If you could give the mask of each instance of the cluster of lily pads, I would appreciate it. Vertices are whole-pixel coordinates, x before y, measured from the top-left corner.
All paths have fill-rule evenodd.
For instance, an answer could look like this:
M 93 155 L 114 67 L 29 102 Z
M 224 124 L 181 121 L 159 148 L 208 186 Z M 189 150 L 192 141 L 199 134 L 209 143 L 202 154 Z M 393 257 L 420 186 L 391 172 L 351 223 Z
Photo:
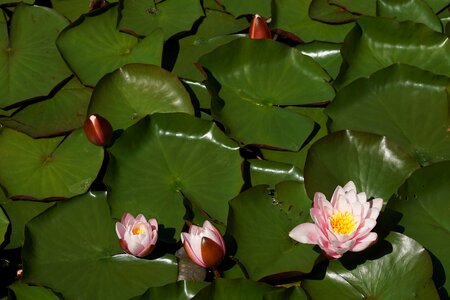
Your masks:
M 82 1 L 78 0 L 0 0 L 0 249 L 1 299 L 328 299 L 448 299 L 450 180 L 450 12 L 448 0 L 161 0 Z

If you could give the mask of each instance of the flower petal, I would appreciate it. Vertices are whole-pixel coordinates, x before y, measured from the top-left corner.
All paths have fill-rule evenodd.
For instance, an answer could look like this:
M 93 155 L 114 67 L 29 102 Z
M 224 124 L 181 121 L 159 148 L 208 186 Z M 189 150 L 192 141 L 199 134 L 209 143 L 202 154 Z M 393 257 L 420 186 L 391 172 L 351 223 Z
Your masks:
M 361 239 L 357 240 L 355 244 L 350 250 L 350 251 L 354 252 L 358 252 L 364 250 L 372 244 L 377 240 L 377 233 L 373 232 L 370 232 L 367 236 Z
M 318 242 L 319 236 L 318 229 L 316 225 L 312 223 L 304 223 L 299 225 L 294 228 L 289 232 L 289 236 L 293 239 L 301 243 L 313 244 L 317 244 Z

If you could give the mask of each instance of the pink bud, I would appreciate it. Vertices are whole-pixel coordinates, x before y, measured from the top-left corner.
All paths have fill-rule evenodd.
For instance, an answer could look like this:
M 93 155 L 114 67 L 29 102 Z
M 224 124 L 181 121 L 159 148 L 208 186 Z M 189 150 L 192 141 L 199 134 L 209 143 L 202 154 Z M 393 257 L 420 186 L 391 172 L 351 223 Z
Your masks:
M 112 134 L 112 127 L 110 123 L 104 118 L 96 114 L 92 114 L 85 120 L 84 125 L 84 131 L 86 135 L 90 142 L 98 146 L 106 146 L 109 144 Z
M 201 227 L 192 224 L 189 229 L 189 233 L 181 232 L 181 240 L 188 256 L 193 262 L 205 268 L 209 268 L 217 266 L 222 261 L 225 254 L 225 243 L 219 231 L 210 222 L 206 220 Z
M 132 255 L 139 257 L 143 257 L 149 255 L 155 246 L 158 238 L 158 224 L 156 219 L 149 219 L 148 222 L 142 214 L 140 214 L 135 218 L 129 213 L 125 213 L 122 218 L 121 221 L 116 223 L 116 232 L 119 239 L 119 244 L 124 251 Z

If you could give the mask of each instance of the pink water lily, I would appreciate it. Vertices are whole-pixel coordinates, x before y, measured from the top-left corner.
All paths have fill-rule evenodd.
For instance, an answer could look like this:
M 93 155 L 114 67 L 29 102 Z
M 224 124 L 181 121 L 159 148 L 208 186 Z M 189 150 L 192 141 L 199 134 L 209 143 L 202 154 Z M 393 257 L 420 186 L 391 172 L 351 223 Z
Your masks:
M 335 189 L 330 202 L 326 199 L 325 195 L 319 192 L 315 193 L 313 207 L 309 211 L 314 223 L 304 223 L 297 226 L 289 232 L 289 236 L 293 239 L 301 243 L 316 244 L 325 251 L 326 255 L 335 259 L 339 258 L 347 251 L 357 252 L 365 249 L 377 240 L 377 233 L 371 231 L 375 227 L 377 218 L 383 205 L 383 199 L 378 198 L 368 201 L 365 192 L 357 194 L 355 185 L 351 180 L 343 187 L 339 186 Z
M 136 218 L 129 213 L 125 213 L 122 217 L 121 222 L 116 222 L 116 231 L 121 248 L 126 252 L 137 257 L 143 257 L 148 255 L 155 247 L 158 237 L 158 224 L 156 219 L 150 219 L 147 221 L 145 217 L 140 213 Z
M 205 268 L 209 268 L 217 266 L 222 261 L 225 254 L 225 243 L 219 231 L 210 222 L 206 220 L 201 227 L 192 224 L 189 229 L 189 233 L 185 232 L 181 233 L 181 240 L 188 256 L 193 262 Z

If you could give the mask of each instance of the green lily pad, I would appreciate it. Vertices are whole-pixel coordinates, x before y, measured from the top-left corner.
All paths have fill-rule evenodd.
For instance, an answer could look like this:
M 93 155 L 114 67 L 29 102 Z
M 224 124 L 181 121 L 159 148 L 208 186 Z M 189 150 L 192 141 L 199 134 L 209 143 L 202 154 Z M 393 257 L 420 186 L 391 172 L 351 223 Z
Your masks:
M 330 134 L 316 142 L 309 150 L 304 171 L 306 190 L 312 199 L 315 192 L 321 192 L 330 198 L 337 185 L 343 186 L 349 181 L 353 181 L 359 192 L 365 192 L 368 197 L 378 197 L 388 201 L 392 195 L 411 173 L 419 167 L 416 161 L 400 147 L 386 138 L 378 135 L 347 130 Z
M 365 17 L 363 16 L 358 19 L 356 28 L 347 36 L 342 49 L 342 53 L 345 67 L 341 72 L 335 82 L 335 86 L 339 89 L 360 77 L 368 77 L 369 75 L 394 63 L 402 63 L 412 65 L 434 73 L 450 77 L 450 44 L 449 37 L 443 33 L 439 33 L 422 24 L 409 21 L 399 22 L 392 19 L 376 17 Z
M 118 17 L 118 6 L 113 4 L 104 9 L 97 10 L 92 13 L 84 15 L 61 32 L 56 42 L 59 50 L 70 67 L 85 85 L 95 86 L 100 79 L 106 74 L 111 72 L 126 64 L 133 63 L 153 64 L 160 65 L 162 56 L 163 38 L 161 30 L 155 30 L 145 38 L 141 40 L 129 34 L 120 32 L 116 29 L 116 25 Z
M 425 0 L 377 0 L 377 15 L 384 17 L 395 17 L 399 21 L 411 20 L 418 23 L 422 23 L 426 25 L 432 29 L 438 32 L 442 32 L 442 25 L 438 17 L 427 3 Z
M 8 218 L 0 207 L 0 245 L 4 242 L 5 236 L 6 233 L 9 226 L 9 220 Z
M 365 256 L 361 255 L 358 260 L 365 263 L 355 265 L 356 259 L 340 260 L 331 261 L 327 269 L 325 276 L 322 280 L 302 280 L 302 286 L 312 299 L 318 300 L 333 299 L 339 300 L 358 299 L 425 299 L 435 300 L 439 299 L 436 289 L 431 278 L 433 270 L 430 257 L 424 248 L 414 240 L 404 235 L 397 233 L 390 233 L 385 242 L 381 241 L 367 250 Z
M 270 185 L 271 187 L 283 181 L 291 180 L 294 181 L 303 182 L 303 176 L 299 169 L 291 164 L 264 160 L 254 159 L 249 159 L 250 167 L 250 175 L 252 187 L 253 186 L 264 184 Z
M 340 51 L 342 44 L 322 42 L 310 42 L 312 43 L 302 44 L 296 47 L 301 53 L 310 57 L 316 61 L 321 67 L 327 71 L 331 78 L 335 79 L 339 73 L 340 67 L 342 63 L 342 59 Z
M 238 16 L 248 14 L 258 14 L 268 19 L 271 15 L 271 0 L 248 0 L 244 1 L 238 0 L 220 0 L 219 2 L 226 8 L 224 9 L 237 17 Z
M 106 118 L 115 130 L 120 129 L 124 129 L 132 125 L 148 114 L 159 112 L 182 112 L 194 114 L 194 109 L 192 105 L 190 97 L 183 85 L 175 75 L 155 65 L 133 64 L 129 64 L 103 77 L 98 83 L 93 92 L 89 109 L 89 114 L 96 113 Z
M 337 24 L 341 24 L 350 22 L 354 21 L 356 17 L 351 13 L 345 9 L 341 7 L 332 4 L 327 0 L 312 0 L 309 9 L 309 15 L 312 19 L 326 23 Z
M 237 245 L 235 256 L 244 267 L 250 279 L 257 280 L 280 273 L 306 273 L 310 272 L 319 254 L 313 250 L 311 245 L 297 243 L 288 236 L 289 232 L 297 225 L 308 220 L 311 203 L 305 192 L 303 184 L 296 182 L 285 182 L 277 185 L 275 194 L 273 196 L 267 186 L 258 186 L 247 190 L 234 199 L 230 201 L 227 232 L 233 237 Z
M 448 4 L 449 6 L 448 0 L 425 0 L 435 13 L 443 12 L 442 11 L 447 7 L 448 10 Z
M 376 72 L 367 79 L 363 78 L 357 80 L 340 90 L 331 104 L 325 111 L 333 121 L 332 126 L 333 131 L 346 129 L 370 132 L 386 136 L 406 149 L 415 156 L 417 160 L 423 164 L 435 161 L 450 159 L 450 133 L 448 129 L 449 110 L 447 89 L 450 82 L 450 78 L 443 76 L 439 76 L 412 66 L 399 64 L 395 64 L 389 67 Z
M 307 300 L 309 299 L 307 295 L 303 289 L 300 287 L 295 286 L 291 287 L 282 289 L 278 289 L 278 290 L 265 295 L 264 294 L 263 300 Z
M 9 118 L 1 119 L 0 123 L 6 126 L 23 132 L 34 138 L 59 135 L 73 130 L 82 127 L 85 119 L 92 91 L 91 89 L 84 86 L 74 77 L 59 91 L 50 99 L 26 106 L 25 108 L 17 111 Z
M 16 281 L 11 285 L 7 287 L 12 291 L 14 295 L 16 300 L 37 300 L 35 299 L 44 300 L 57 300 L 61 299 L 57 296 L 50 290 L 46 288 L 37 286 L 33 286 L 29 285 Z
M 202 281 L 179 281 L 160 287 L 151 288 L 146 291 L 143 295 L 130 299 L 133 300 L 146 300 L 159 299 L 182 300 L 188 300 L 192 298 L 200 290 L 209 284 L 209 283 Z
M 293 33 L 304 42 L 319 41 L 339 43 L 343 42 L 346 35 L 353 27 L 354 23 L 342 24 L 328 24 L 311 19 L 308 12 L 312 0 L 274 0 L 272 10 L 272 28 L 281 29 Z
M 164 39 L 167 39 L 171 36 L 181 31 L 189 31 L 196 20 L 204 14 L 199 0 L 168 0 L 164 1 L 146 0 L 127 0 L 121 2 L 121 18 L 118 27 L 122 31 L 133 32 L 139 35 L 146 36 L 150 34 L 156 29 L 160 29 L 163 33 Z
M 193 81 L 185 79 L 181 80 L 188 91 L 190 95 L 195 107 L 199 109 L 210 109 L 211 105 L 211 96 L 205 84 L 201 82 Z
M 200 63 L 211 72 L 215 79 L 222 85 L 219 94 L 224 103 L 212 107 L 214 115 L 224 124 L 232 137 L 246 144 L 260 144 L 297 151 L 313 129 L 313 121 L 306 117 L 279 106 L 306 104 L 330 100 L 334 95 L 334 91 L 327 82 L 330 78 L 318 64 L 295 49 L 271 40 L 252 40 L 245 38 L 240 38 L 220 47 L 200 59 Z
M 339 0 L 329 0 L 330 4 L 338 6 L 343 8 L 351 12 L 359 15 L 374 16 L 376 15 L 377 5 L 377 0 L 363 0 L 359 1 Z
M 20 4 L 15 8 L 9 30 L 7 26 L 4 14 L 0 14 L 0 107 L 6 107 L 34 97 L 46 96 L 60 83 L 72 74 L 62 59 L 55 45 L 55 41 L 59 33 L 69 24 L 67 20 L 53 10 L 43 7 Z
M 11 234 L 9 239 L 9 243 L 5 247 L 5 249 L 13 249 L 18 248 L 23 246 L 25 233 L 24 232 L 26 223 L 47 209 L 53 206 L 56 202 L 47 202 L 25 201 L 13 200 L 15 201 L 8 201 L 1 204 L 1 205 L 9 217 L 11 221 Z
M 157 218 L 160 223 L 164 225 L 166 231 L 161 230 L 161 237 L 169 241 L 174 235 L 177 240 L 184 224 L 183 217 L 185 210 L 183 203 L 185 197 L 212 218 L 225 223 L 228 210 L 228 201 L 238 194 L 243 183 L 241 172 L 242 159 L 239 154 L 239 149 L 236 144 L 223 134 L 212 122 L 201 120 L 189 115 L 180 113 L 157 114 L 145 118 L 126 130 L 111 148 L 112 161 L 108 167 L 105 182 L 112 191 L 108 196 L 113 216 L 120 217 L 126 211 L 136 214 L 140 213 Z
M 418 170 L 414 173 L 410 177 L 399 191 L 397 196 L 389 202 L 388 208 L 402 214 L 399 224 L 404 228 L 404 233 L 416 240 L 430 251 L 439 262 L 441 268 L 435 267 L 434 271 L 442 280 L 436 280 L 437 287 L 444 286 L 448 292 L 450 289 L 450 281 L 448 278 L 450 267 L 450 260 L 448 256 L 448 242 L 450 239 L 450 222 L 448 216 L 448 196 L 450 193 L 450 187 L 448 183 L 450 182 L 450 161 L 437 163 Z M 447 273 L 446 277 L 443 273 Z
M 27 224 L 25 242 L 23 250 L 24 275 L 23 279 L 26 283 L 46 286 L 62 293 L 66 299 L 125 299 L 142 294 L 147 288 L 164 285 L 175 281 L 177 276 L 177 269 L 176 258 L 171 255 L 166 255 L 156 259 L 140 259 L 127 254 L 122 254 L 115 231 L 114 222 L 110 215 L 105 193 L 88 193 L 81 196 L 62 202 L 35 218 Z
M 0 0 L 0 4 L 6 4 L 17 3 L 22 2 L 30 4 L 34 3 L 34 0 Z
M 0 183 L 7 191 L 8 196 L 20 198 L 25 196 L 32 199 L 59 198 L 68 198 L 86 192 L 98 174 L 103 160 L 103 148 L 92 145 L 86 138 L 82 129 L 73 132 L 67 138 L 61 137 L 42 139 L 33 139 L 24 134 L 4 127 L 0 132 L 0 178 Z
M 204 78 L 204 77 L 195 65 L 201 56 L 213 50 L 219 46 L 227 43 L 243 35 L 229 35 L 229 34 L 241 31 L 250 25 L 244 18 L 240 19 L 236 19 L 232 16 L 223 12 L 211 10 L 206 10 L 206 16 L 200 25 L 196 34 L 180 39 L 179 44 L 179 50 L 173 70 L 174 73 L 181 77 L 201 82 Z
M 52 5 L 54 9 L 67 18 L 72 21 L 76 20 L 78 18 L 83 14 L 90 12 L 90 1 L 70 0 L 52 0 Z M 113 3 L 118 2 L 118 0 L 108 0 L 109 3 Z

